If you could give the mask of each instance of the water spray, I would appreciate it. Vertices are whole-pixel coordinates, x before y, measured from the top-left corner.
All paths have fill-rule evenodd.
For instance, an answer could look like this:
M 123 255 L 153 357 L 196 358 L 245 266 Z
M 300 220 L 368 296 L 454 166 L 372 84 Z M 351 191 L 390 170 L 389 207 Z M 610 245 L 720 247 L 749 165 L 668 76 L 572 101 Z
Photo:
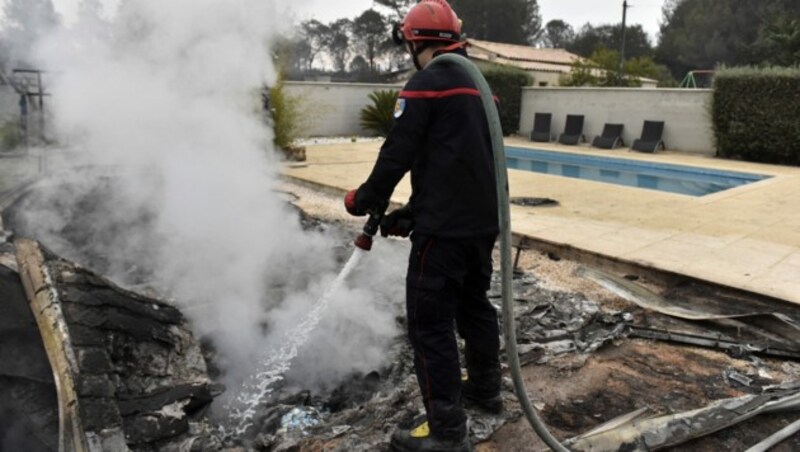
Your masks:
M 263 404 L 274 389 L 274 385 L 283 379 L 284 375 L 290 369 L 292 360 L 297 356 L 299 350 L 307 341 L 311 333 L 321 320 L 332 296 L 336 293 L 353 270 L 358 264 L 365 253 L 371 250 L 374 236 L 377 234 L 381 221 L 388 206 L 388 202 L 384 202 L 374 209 L 367 212 L 369 216 L 361 232 L 354 241 L 355 249 L 341 271 L 305 318 L 293 328 L 284 334 L 277 347 L 271 349 L 260 362 L 255 373 L 246 380 L 226 405 L 225 410 L 228 414 L 227 426 L 220 427 L 220 433 L 227 438 L 244 436 L 254 424 L 258 407 Z

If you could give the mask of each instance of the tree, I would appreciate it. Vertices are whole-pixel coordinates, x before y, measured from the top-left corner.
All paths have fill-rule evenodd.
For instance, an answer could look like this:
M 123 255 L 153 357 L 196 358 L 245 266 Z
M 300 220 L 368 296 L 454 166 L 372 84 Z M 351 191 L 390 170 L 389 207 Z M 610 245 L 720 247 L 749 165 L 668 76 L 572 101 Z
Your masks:
M 349 67 L 349 72 L 356 74 L 361 74 L 369 72 L 370 68 L 368 62 L 360 55 L 356 55 L 351 61 Z
M 659 81 L 659 85 L 674 85 L 674 81 L 666 67 L 656 64 L 650 56 L 643 56 L 626 59 L 624 66 L 624 75 L 618 72 L 620 59 L 619 51 L 601 47 L 595 50 L 588 61 L 580 62 L 573 66 L 571 73 L 560 81 L 561 86 L 603 86 L 607 87 L 620 86 L 641 86 L 641 78 L 649 78 Z
M 471 38 L 506 43 L 528 45 L 533 44 L 539 39 L 542 28 L 542 21 L 537 0 L 451 0 L 451 5 L 463 21 L 463 32 Z
M 305 45 L 308 51 L 308 69 L 312 68 L 317 55 L 321 52 L 325 50 L 331 31 L 329 26 L 316 20 L 309 20 L 301 24 L 301 39 L 305 40 Z
M 330 31 L 329 38 L 326 42 L 326 48 L 331 59 L 333 61 L 334 69 L 339 72 L 345 72 L 348 58 L 350 51 L 350 31 L 352 27 L 352 23 L 349 19 L 343 18 L 335 21 L 329 24 Z
M 397 21 L 401 20 L 412 6 L 417 3 L 418 0 L 375 0 L 374 3 L 376 3 L 380 6 L 390 9 L 394 14 Z
M 780 17 L 795 18 L 800 16 L 800 3 L 796 0 L 769 0 L 751 1 L 729 0 L 681 0 L 668 4 L 664 9 L 664 17 L 661 26 L 661 33 L 656 55 L 658 61 L 667 65 L 676 77 L 681 77 L 690 70 L 699 69 L 710 69 L 722 63 L 729 66 L 744 65 L 756 65 L 768 62 L 771 56 L 764 53 L 759 41 L 764 35 L 763 28 Z
M 283 36 L 277 38 L 272 44 L 272 51 L 273 59 L 278 70 L 288 78 L 294 78 L 309 69 L 309 49 L 305 40 L 297 36 Z
M 780 66 L 787 66 L 800 65 L 800 19 L 794 19 L 784 16 L 780 16 L 764 26 L 760 31 L 759 46 L 761 55 L 763 55 L 767 63 Z
M 369 66 L 370 71 L 376 72 L 376 60 L 379 56 L 381 49 L 387 48 L 385 44 L 389 35 L 387 24 L 383 16 L 373 9 L 368 9 L 352 21 L 352 30 L 356 45 L 363 54 Z
M 583 26 L 567 50 L 587 58 L 600 48 L 617 49 L 621 47 L 622 28 L 621 23 L 615 25 L 605 24 L 607 25 L 594 26 L 587 24 Z M 625 54 L 626 58 L 635 58 L 654 54 L 649 37 L 642 27 L 638 24 L 626 27 Z
M 4 19 L 3 24 L 3 44 L 6 48 L 6 59 L 5 64 L 11 65 L 32 64 L 32 50 L 36 43 L 44 36 L 54 30 L 59 23 L 59 18 L 51 0 L 7 0 L 4 5 L 3 10 Z
M 568 24 L 562 20 L 556 19 L 548 22 L 545 26 L 542 36 L 542 42 L 546 47 L 553 48 L 566 48 L 572 44 L 575 39 L 575 33 L 571 25 Z

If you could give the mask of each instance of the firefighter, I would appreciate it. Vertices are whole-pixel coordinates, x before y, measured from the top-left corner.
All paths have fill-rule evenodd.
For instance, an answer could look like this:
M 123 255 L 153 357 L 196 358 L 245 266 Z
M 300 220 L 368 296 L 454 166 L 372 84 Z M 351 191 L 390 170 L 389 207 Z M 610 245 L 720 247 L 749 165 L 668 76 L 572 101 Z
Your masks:
M 502 411 L 500 391 L 499 336 L 497 313 L 486 297 L 492 272 L 491 254 L 499 231 L 493 155 L 486 115 L 476 86 L 461 66 L 439 63 L 427 66 L 436 55 L 451 52 L 466 56 L 465 43 L 461 41 L 461 22 L 445 0 L 424 0 L 412 8 L 393 32 L 396 43 L 406 45 L 417 71 L 399 94 L 394 113 L 395 123 L 366 182 L 345 196 L 345 206 L 350 215 L 363 215 L 384 205 L 405 173 L 411 172 L 412 194 L 407 205 L 386 215 L 381 224 L 381 235 L 411 236 L 412 244 L 406 279 L 406 305 L 408 336 L 414 352 L 414 366 L 426 413 L 415 421 L 408 429 L 398 428 L 392 436 L 391 448 L 401 451 L 471 451 L 463 403 L 494 413 Z M 468 379 L 463 381 L 453 323 L 466 344 L 464 350 Z

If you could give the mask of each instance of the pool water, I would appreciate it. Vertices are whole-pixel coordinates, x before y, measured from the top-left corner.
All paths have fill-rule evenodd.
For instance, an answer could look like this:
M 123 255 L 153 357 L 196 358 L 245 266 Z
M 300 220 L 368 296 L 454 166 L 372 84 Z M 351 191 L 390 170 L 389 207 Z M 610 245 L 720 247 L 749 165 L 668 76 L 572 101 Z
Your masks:
M 769 178 L 770 176 L 679 165 L 648 162 L 633 160 L 519 148 L 506 147 L 507 168 L 543 173 L 574 178 L 681 194 L 693 196 L 702 196 Z

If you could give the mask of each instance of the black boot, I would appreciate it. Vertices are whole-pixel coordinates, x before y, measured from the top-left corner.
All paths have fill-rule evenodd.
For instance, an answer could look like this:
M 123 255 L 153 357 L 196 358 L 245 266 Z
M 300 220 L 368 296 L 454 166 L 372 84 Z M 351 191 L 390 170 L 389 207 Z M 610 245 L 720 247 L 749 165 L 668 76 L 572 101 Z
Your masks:
M 474 409 L 491 414 L 501 414 L 503 411 L 503 399 L 498 390 L 493 389 L 495 385 L 488 389 L 475 384 L 469 378 L 462 377 L 461 393 L 464 407 L 468 409 Z
M 427 421 L 424 416 L 419 416 L 409 429 L 398 428 L 392 435 L 390 446 L 393 451 L 402 452 L 428 451 L 443 452 L 472 452 L 472 447 L 467 435 L 463 435 L 460 439 L 452 438 L 438 438 L 432 435 Z

